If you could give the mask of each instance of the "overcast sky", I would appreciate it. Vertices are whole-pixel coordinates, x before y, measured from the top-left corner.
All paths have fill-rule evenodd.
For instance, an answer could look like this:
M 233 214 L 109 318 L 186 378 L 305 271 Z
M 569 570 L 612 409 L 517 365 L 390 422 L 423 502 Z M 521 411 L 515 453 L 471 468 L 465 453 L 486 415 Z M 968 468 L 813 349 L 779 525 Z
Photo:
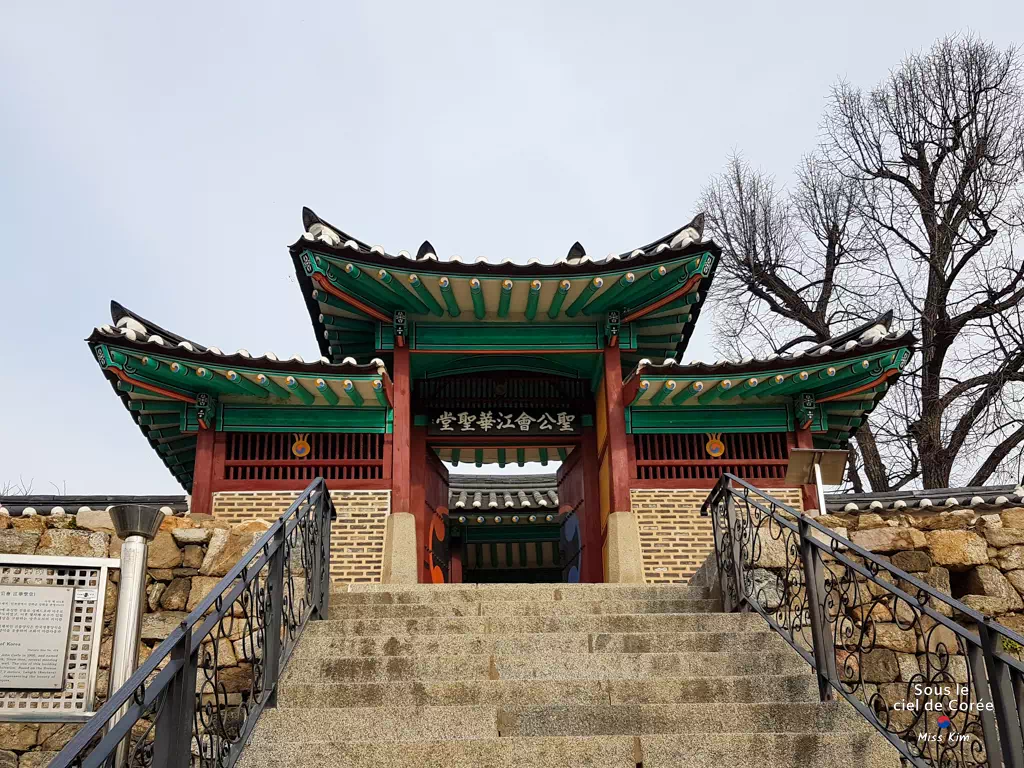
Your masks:
M 108 320 L 110 298 L 179 333 L 222 349 L 317 357 L 317 347 L 285 247 L 301 234 L 300 209 L 305 204 L 362 240 L 412 252 L 428 237 L 442 256 L 554 260 L 578 238 L 593 256 L 635 248 L 690 220 L 700 188 L 735 148 L 785 180 L 802 153 L 814 147 L 827 88 L 840 76 L 870 88 L 906 53 L 948 33 L 971 29 L 1005 47 L 1024 34 L 1024 4 L 1018 2 L 682 3 L 274 3 L 120 3 L 5 0 L 0 8 L 0 483 L 25 478 L 40 492 L 53 492 L 52 481 L 74 493 L 177 493 L 179 488 L 122 408 L 81 339 Z M 702 322 L 685 358 L 713 356 L 710 322 Z

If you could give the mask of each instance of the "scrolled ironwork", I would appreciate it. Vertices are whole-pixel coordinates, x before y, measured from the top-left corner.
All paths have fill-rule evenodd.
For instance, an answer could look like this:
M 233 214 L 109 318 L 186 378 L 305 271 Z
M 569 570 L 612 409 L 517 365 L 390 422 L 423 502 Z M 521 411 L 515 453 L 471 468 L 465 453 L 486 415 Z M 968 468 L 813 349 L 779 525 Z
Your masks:
M 896 748 L 907 763 L 919 767 L 966 768 L 1024 765 L 1022 704 L 1024 700 L 1024 638 L 983 615 L 742 480 L 727 473 L 705 501 L 701 514 L 712 518 L 721 593 L 726 610 L 755 611 L 807 661 L 817 674 L 822 700 L 842 696 Z
M 278 680 L 307 621 L 328 616 L 330 529 L 334 509 L 322 477 L 307 487 L 187 617 L 151 654 L 129 679 L 50 763 L 53 768 L 114 768 L 116 746 L 128 738 L 128 768 L 229 768 L 235 764 L 263 708 L 275 705 Z M 121 720 L 115 718 L 116 711 L 127 702 L 128 708 Z

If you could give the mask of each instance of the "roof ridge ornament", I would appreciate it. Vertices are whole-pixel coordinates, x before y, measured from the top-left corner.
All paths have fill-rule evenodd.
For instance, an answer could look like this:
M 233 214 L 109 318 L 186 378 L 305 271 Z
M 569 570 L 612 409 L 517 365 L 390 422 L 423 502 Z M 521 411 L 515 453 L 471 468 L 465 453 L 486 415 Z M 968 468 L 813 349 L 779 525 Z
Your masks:
M 705 212 L 700 212 L 684 227 L 673 237 L 668 246 L 674 250 L 680 250 L 694 243 L 698 243 L 702 240 L 705 223 Z
M 584 248 L 579 241 L 576 241 L 570 248 L 564 260 L 568 264 L 581 264 L 585 259 L 587 254 Z
M 432 258 L 436 260 L 436 251 L 429 240 L 424 240 L 417 250 L 416 257 L 417 260 Z

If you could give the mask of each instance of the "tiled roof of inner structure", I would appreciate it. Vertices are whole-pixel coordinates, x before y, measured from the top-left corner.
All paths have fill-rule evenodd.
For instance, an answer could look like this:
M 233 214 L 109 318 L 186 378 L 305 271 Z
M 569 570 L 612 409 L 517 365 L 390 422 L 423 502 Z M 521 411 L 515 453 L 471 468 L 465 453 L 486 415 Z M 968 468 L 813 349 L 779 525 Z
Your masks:
M 31 494 L 19 496 L 0 496 L 0 516 L 6 514 L 14 517 L 35 515 L 48 516 L 72 515 L 84 510 L 103 511 L 114 505 L 125 504 L 140 504 L 159 507 L 164 509 L 165 514 L 181 516 L 188 511 L 188 500 L 186 496 L 176 495 L 47 495 Z
M 636 408 L 688 408 L 714 406 L 751 406 L 789 402 L 805 394 L 813 395 L 817 406 L 821 406 L 828 419 L 828 433 L 816 436 L 816 447 L 843 448 L 909 361 L 916 339 L 910 332 L 890 332 L 891 312 L 848 332 L 807 350 L 773 355 L 762 359 L 748 358 L 738 361 L 694 362 L 682 363 L 669 359 L 658 365 L 644 359 L 625 379 L 626 404 Z
M 404 312 L 421 323 L 513 323 L 582 325 L 604 324 L 607 312 L 618 312 L 623 323 L 637 322 L 636 349 L 622 350 L 628 365 L 646 355 L 678 355 L 685 349 L 717 266 L 720 249 L 712 241 L 702 241 L 702 216 L 659 239 L 633 251 L 592 261 L 577 242 L 566 258 L 550 264 L 532 259 L 526 263 L 450 260 L 440 261 L 426 241 L 414 257 L 403 251 L 391 256 L 382 246 L 365 244 L 323 220 L 307 208 L 303 211 L 304 234 L 290 249 L 296 272 L 323 356 L 335 359 L 348 354 L 362 356 L 372 352 L 376 322 L 390 324 L 395 311 Z
M 206 347 L 160 328 L 115 302 L 111 303 L 112 324 L 96 328 L 86 341 L 104 374 L 147 439 L 182 486 L 190 492 L 198 426 L 189 422 L 188 407 L 200 404 L 202 400 L 255 405 L 335 406 L 385 408 L 389 403 L 391 383 L 382 361 L 375 359 L 361 366 L 352 358 L 336 364 L 323 359 L 310 363 L 297 356 L 283 360 L 272 352 L 255 358 L 245 349 L 227 354 L 215 347 Z
M 920 512 L 953 511 L 970 508 L 980 514 L 986 514 L 1008 508 L 1024 506 L 1024 486 L 1018 485 L 916 489 L 888 492 L 853 494 L 831 494 L 826 496 L 826 508 L 831 513 L 841 512 L 852 513 L 889 512 Z
M 498 511 L 506 509 L 542 509 L 553 511 L 558 510 L 557 477 L 553 474 L 507 476 L 499 475 L 466 475 L 450 474 L 449 479 L 449 511 L 466 510 Z

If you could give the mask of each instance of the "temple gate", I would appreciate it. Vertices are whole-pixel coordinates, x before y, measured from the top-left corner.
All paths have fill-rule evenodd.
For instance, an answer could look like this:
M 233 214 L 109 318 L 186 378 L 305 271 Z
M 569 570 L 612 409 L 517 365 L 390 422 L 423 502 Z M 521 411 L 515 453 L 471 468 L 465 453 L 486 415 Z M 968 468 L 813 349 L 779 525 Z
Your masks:
M 889 333 L 889 314 L 835 339 L 761 360 L 680 363 L 713 280 L 720 250 L 702 237 L 701 217 L 642 248 L 592 261 L 578 243 L 555 264 L 439 260 L 428 241 L 413 256 L 356 240 L 305 209 L 303 236 L 290 248 L 296 274 L 319 343 L 320 360 L 221 352 L 164 329 L 114 302 L 111 324 L 97 328 L 88 339 L 93 355 L 152 448 L 191 496 L 191 512 L 238 520 L 275 517 L 313 477 L 325 477 L 339 510 L 332 540 L 332 575 L 339 581 L 439 582 L 480 581 L 652 582 L 685 580 L 710 551 L 710 525 L 696 516 L 699 505 L 724 470 L 749 479 L 799 507 L 814 504 L 811 487 L 782 489 L 792 447 L 843 448 L 908 360 L 913 337 Z M 527 464 L 553 467 L 543 482 L 513 471 Z M 458 470 L 467 465 L 493 473 L 476 486 Z

